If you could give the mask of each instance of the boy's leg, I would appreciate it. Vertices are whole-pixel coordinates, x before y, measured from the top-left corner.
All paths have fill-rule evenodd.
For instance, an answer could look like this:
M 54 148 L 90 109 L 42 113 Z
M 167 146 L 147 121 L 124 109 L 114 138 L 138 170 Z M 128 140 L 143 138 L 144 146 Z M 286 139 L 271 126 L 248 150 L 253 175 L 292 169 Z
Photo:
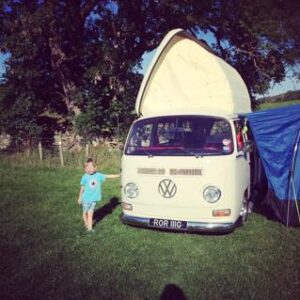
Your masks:
M 82 210 L 83 208 L 82 216 L 84 224 L 87 229 L 88 226 L 88 211 L 90 208 L 90 204 L 85 202 L 82 202 Z
M 83 216 L 83 221 L 86 228 L 88 228 L 88 213 L 85 211 L 83 211 L 82 218 Z
M 87 228 L 88 230 L 92 230 L 93 222 L 93 215 L 94 211 L 93 210 L 89 210 L 87 213 Z
M 90 208 L 87 213 L 87 228 L 90 232 L 93 228 L 93 215 L 96 204 L 96 202 L 93 202 L 91 206 L 90 207 Z

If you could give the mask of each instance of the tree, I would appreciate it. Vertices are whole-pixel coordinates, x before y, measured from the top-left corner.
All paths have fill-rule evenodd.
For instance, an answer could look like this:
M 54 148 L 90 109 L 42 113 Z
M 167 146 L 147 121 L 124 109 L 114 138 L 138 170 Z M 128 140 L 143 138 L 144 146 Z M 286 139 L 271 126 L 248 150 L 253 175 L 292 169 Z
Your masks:
M 277 83 L 283 80 L 287 69 L 299 63 L 300 53 L 299 49 L 300 35 L 298 28 L 300 21 L 300 17 L 298 13 L 300 6 L 298 2 L 293 1 L 271 0 L 260 1 L 256 0 L 252 1 L 247 0 L 239 1 L 232 0 L 230 1 L 215 1 L 214 14 L 208 19 L 207 30 L 209 30 L 216 36 L 216 43 L 214 47 L 217 52 L 230 63 L 236 67 L 246 82 L 252 95 L 258 94 L 262 94 L 269 88 L 271 83 Z
M 80 92 L 82 78 L 85 67 L 82 62 L 83 53 L 85 22 L 90 12 L 99 1 L 3 1 L 1 9 L 1 27 L 0 31 L 1 51 L 10 52 L 10 58 L 7 64 L 7 71 L 1 85 L 0 105 L 3 109 L 0 113 L 4 116 L 0 122 L 1 128 L 23 143 L 27 140 L 40 139 L 46 129 L 63 131 L 74 125 L 74 116 L 79 113 L 76 101 Z M 31 124 L 29 127 L 21 124 Z M 56 122 L 56 126 L 49 126 Z
M 2 14 L 9 17 L 2 16 L 1 21 L 1 33 L 2 51 L 5 50 L 10 53 L 10 57 L 5 78 L 1 84 L 0 89 L 0 109 L 1 113 L 0 124 L 0 130 L 4 131 L 12 136 L 14 141 L 18 144 L 24 144 L 29 146 L 33 143 L 49 133 L 54 131 L 59 127 L 59 123 L 51 114 L 59 112 L 63 115 L 66 111 L 60 100 L 61 90 L 54 75 L 51 70 L 51 63 L 49 57 L 49 50 L 47 46 L 47 38 L 39 33 L 41 29 L 38 23 L 38 19 L 42 16 L 33 16 L 31 12 L 34 8 L 33 6 L 24 6 L 13 1 L 14 10 L 7 6 L 2 6 Z
M 15 135 L 19 130 L 16 122 L 28 123 L 29 115 L 34 128 L 23 130 L 22 139 L 38 139 L 43 132 L 39 126 L 39 120 L 50 121 L 49 117 L 55 118 L 58 126 L 50 128 L 57 130 L 75 129 L 75 122 L 81 134 L 85 134 L 89 138 L 101 135 L 104 132 L 111 132 L 121 120 L 121 125 L 128 124 L 127 114 L 133 109 L 134 99 L 128 92 L 136 94 L 141 77 L 135 70 L 136 65 L 140 59 L 124 57 L 126 50 L 123 46 L 118 48 L 113 45 L 108 37 L 110 30 L 103 21 L 104 16 L 109 20 L 112 11 L 107 1 L 79 1 L 6 1 L 2 3 L 2 12 L 0 36 L 2 43 L 2 50 L 10 53 L 7 71 L 1 88 L 0 105 L 5 109 L 1 112 L 7 116 L 2 119 L 0 126 L 8 133 Z M 12 108 L 22 106 L 24 101 L 23 92 L 31 94 L 27 97 L 28 105 L 22 110 L 23 114 L 16 114 Z M 98 28 L 99 20 L 105 28 Z
M 0 39 L 1 51 L 10 53 L 7 71 L 1 84 L 0 105 L 0 129 L 16 136 L 21 135 L 23 140 L 41 137 L 47 130 L 78 130 L 81 135 L 91 138 L 107 133 L 112 135 L 118 123 L 125 131 L 132 118 L 132 113 L 138 88 L 142 78 L 137 71 L 143 53 L 154 49 L 169 30 L 180 27 L 190 31 L 199 38 L 205 38 L 205 33 L 210 33 L 215 40 L 210 47 L 239 71 L 248 86 L 251 96 L 264 93 L 275 82 L 281 82 L 288 70 L 298 65 L 300 56 L 299 1 L 285 0 L 209 0 L 205 1 L 189 0 L 180 1 L 170 0 L 105 0 L 101 1 L 87 0 L 34 0 L 8 0 L 0 2 Z

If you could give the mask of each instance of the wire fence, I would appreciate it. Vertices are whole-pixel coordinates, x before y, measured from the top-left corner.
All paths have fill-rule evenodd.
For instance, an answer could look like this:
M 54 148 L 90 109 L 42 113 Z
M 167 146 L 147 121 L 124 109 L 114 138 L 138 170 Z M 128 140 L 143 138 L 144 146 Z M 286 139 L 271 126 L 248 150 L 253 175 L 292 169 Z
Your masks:
M 122 143 L 117 140 L 103 140 L 105 139 L 89 141 L 80 139 L 68 139 L 59 135 L 54 138 L 44 139 L 40 142 L 36 142 L 29 146 L 20 148 L 11 145 L 9 136 L 2 136 L 0 138 L 0 160 L 3 162 L 15 165 L 42 166 L 53 167 L 81 167 L 86 160 L 86 159 L 92 157 L 95 163 L 103 169 L 113 171 L 119 171 L 122 152 Z

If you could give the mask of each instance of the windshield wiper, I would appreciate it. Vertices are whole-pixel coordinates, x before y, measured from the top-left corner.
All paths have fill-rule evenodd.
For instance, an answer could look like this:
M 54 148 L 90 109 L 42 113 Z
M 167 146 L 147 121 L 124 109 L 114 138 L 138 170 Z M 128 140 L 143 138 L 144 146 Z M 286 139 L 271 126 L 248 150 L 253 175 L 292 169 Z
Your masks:
M 149 158 L 154 157 L 154 155 L 146 150 L 144 147 L 140 147 L 142 148 L 138 148 L 138 151 L 142 150 L 148 157 Z
M 183 152 L 196 157 L 197 158 L 202 157 L 206 154 L 203 155 L 203 153 L 200 153 L 185 149 L 184 147 L 178 147 L 177 149 L 182 151 Z
M 187 150 L 185 148 L 181 148 L 179 149 L 186 153 L 194 156 L 197 158 L 201 157 L 201 158 L 205 156 L 214 156 L 220 154 L 220 153 L 204 152 L 198 152 Z

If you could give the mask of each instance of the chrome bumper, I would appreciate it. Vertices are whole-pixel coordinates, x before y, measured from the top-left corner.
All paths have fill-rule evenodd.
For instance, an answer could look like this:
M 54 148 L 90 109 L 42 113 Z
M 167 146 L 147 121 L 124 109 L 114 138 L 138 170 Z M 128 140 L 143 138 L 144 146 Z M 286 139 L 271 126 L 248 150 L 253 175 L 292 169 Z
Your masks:
M 141 227 L 145 227 L 153 229 L 172 231 L 194 232 L 213 233 L 227 233 L 233 231 L 237 226 L 237 222 L 235 223 L 215 223 L 195 222 L 187 221 L 187 228 L 185 229 L 178 229 L 162 227 L 155 227 L 150 225 L 150 218 L 146 218 L 126 215 L 127 214 L 122 213 L 120 217 L 122 222 L 125 224 Z

